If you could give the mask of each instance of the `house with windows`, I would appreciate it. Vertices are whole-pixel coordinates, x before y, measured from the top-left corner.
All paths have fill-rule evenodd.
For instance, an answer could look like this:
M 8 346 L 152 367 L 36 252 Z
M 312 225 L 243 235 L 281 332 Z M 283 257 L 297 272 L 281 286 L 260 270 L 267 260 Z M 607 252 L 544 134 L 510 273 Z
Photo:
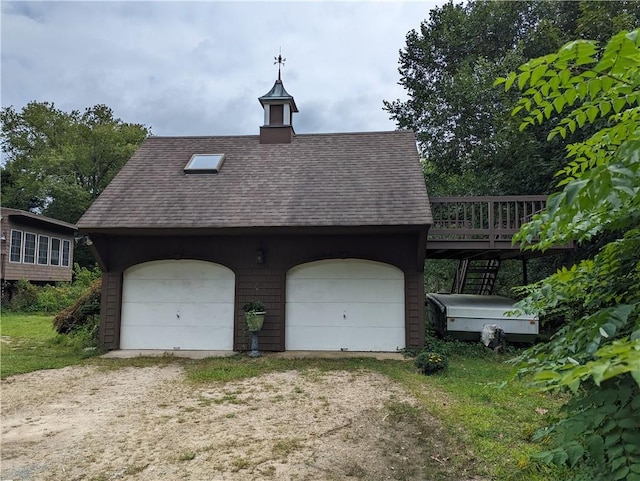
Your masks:
M 243 351 L 250 347 L 250 336 L 244 320 L 242 305 L 256 299 L 266 305 L 265 323 L 260 334 L 260 350 L 394 351 L 407 347 L 418 347 L 424 344 L 424 267 L 427 232 L 432 219 L 414 134 L 408 131 L 296 134 L 292 119 L 298 108 L 279 77 L 271 90 L 258 99 L 265 117 L 257 135 L 183 137 L 148 137 L 78 222 L 80 233 L 86 237 L 103 272 L 100 341 L 105 349 L 205 350 Z
M 75 225 L 47 217 L 20 210 L 1 207 L 1 235 L 0 239 L 1 271 L 1 279 L 3 283 L 25 279 L 35 283 L 40 283 L 60 281 L 72 281 L 74 235 L 77 229 Z

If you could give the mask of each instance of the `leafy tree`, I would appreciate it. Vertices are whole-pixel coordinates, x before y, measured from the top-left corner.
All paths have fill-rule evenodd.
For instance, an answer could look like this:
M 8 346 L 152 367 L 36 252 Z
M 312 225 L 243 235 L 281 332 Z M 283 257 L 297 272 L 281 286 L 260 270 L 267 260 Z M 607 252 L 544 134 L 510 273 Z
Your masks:
M 149 130 L 143 125 L 126 123 L 114 117 L 112 110 L 104 105 L 96 105 L 83 111 L 62 112 L 49 102 L 31 102 L 18 112 L 11 106 L 0 110 L 2 129 L 0 138 L 5 155 L 5 163 L 2 167 L 2 206 L 41 213 L 68 222 L 75 223 L 149 134 Z
M 431 11 L 429 19 L 421 24 L 419 31 L 413 30 L 407 34 L 406 46 L 400 53 L 400 84 L 406 88 L 409 100 L 384 101 L 384 107 L 401 128 L 409 128 L 416 132 L 424 162 L 425 177 L 430 195 L 509 194 L 536 194 L 549 192 L 552 187 L 553 174 L 563 163 L 563 147 L 560 141 L 546 142 L 546 130 L 536 124 L 523 133 L 518 131 L 518 123 L 508 115 L 517 99 L 515 92 L 495 90 L 492 86 L 494 79 L 517 67 L 528 59 L 555 50 L 572 38 L 586 35 L 595 39 L 607 38 L 620 29 L 634 27 L 640 19 L 640 2 L 471 1 L 464 4 L 448 3 Z
M 594 467 L 598 479 L 640 481 L 640 30 L 618 32 L 603 48 L 597 41 L 576 40 L 567 44 L 555 53 L 531 60 L 497 82 L 508 90 L 516 87 L 523 93 L 512 113 L 525 112 L 520 128 L 524 130 L 557 119 L 548 135 L 549 140 L 574 138 L 581 130 L 591 132 L 586 138 L 568 144 L 566 165 L 557 173 L 562 190 L 549 197 L 546 210 L 523 227 L 515 240 L 532 243 L 531 248 L 540 250 L 569 241 L 588 241 L 597 236 L 606 236 L 607 241 L 596 255 L 527 288 L 528 296 L 522 303 L 522 308 L 550 315 L 563 316 L 567 322 L 549 342 L 532 348 L 518 359 L 524 363 L 521 373 L 533 374 L 533 381 L 544 389 L 567 389 L 574 395 L 565 407 L 567 417 L 541 434 L 555 441 L 557 447 L 538 456 L 544 461 L 572 465 L 585 461 Z

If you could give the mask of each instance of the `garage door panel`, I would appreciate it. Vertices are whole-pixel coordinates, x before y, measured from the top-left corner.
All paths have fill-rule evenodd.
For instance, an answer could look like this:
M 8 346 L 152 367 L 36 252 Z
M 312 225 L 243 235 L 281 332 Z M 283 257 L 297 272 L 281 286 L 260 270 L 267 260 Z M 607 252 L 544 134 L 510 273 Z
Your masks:
M 145 326 L 149 327 L 158 326 L 209 326 L 213 328 L 224 326 L 228 323 L 228 319 L 233 317 L 233 307 L 225 304 L 206 303 L 194 304 L 184 304 L 177 306 L 158 303 L 150 306 L 139 303 L 130 303 L 123 306 L 123 317 L 126 316 L 128 326 Z M 209 314 L 202 315 L 203 311 Z
M 393 323 L 399 318 L 404 318 L 404 306 L 398 303 L 394 304 L 371 304 L 351 303 L 347 306 L 343 303 L 320 303 L 313 306 L 314 314 L 312 318 L 308 316 L 310 305 L 306 303 L 291 303 L 288 307 L 289 320 L 287 325 L 294 328 L 299 327 L 324 326 L 329 328 L 336 327 L 360 329 L 371 327 L 383 327 Z
M 293 350 L 341 350 L 364 351 L 394 351 L 405 346 L 404 272 L 390 265 L 377 262 L 353 259 L 335 259 L 310 263 L 292 268 L 287 275 L 286 290 L 285 348 Z
M 233 350 L 232 329 L 223 327 L 216 328 L 200 326 L 157 326 L 150 331 L 148 326 L 129 326 L 130 336 L 126 339 L 131 339 L 131 343 L 124 340 L 121 344 L 121 349 L 157 349 L 172 350 L 176 349 L 189 350 L 210 350 L 213 342 L 216 346 L 215 350 Z
M 328 330 L 325 326 L 317 327 L 307 327 L 303 335 L 300 331 L 292 333 L 295 337 L 290 340 L 297 350 L 324 350 L 338 351 L 342 350 L 353 351 L 394 351 L 405 346 L 404 329 L 396 328 L 369 328 L 366 332 L 360 331 L 360 335 L 354 335 L 352 329 L 337 327 Z M 321 349 L 317 346 L 323 346 Z
M 291 292 L 287 292 L 298 302 L 342 302 L 359 301 L 375 303 L 381 303 L 392 302 L 398 299 L 398 295 L 404 292 L 404 280 L 376 279 L 334 279 L 324 283 L 321 278 L 310 278 L 300 279 L 296 278 L 296 282 L 290 286 Z
M 120 348 L 125 349 L 184 349 L 229 350 L 233 349 L 234 300 L 235 292 L 235 276 L 231 270 L 223 266 L 205 261 L 185 260 L 163 260 L 141 264 L 124 271 L 123 282 L 121 335 Z
M 193 280 L 189 279 L 181 280 L 155 279 L 128 279 L 124 302 L 150 302 L 173 303 L 177 302 L 188 303 L 196 303 L 204 300 L 214 302 L 220 301 L 224 302 L 233 297 L 234 293 L 234 286 L 230 285 L 228 280 Z M 158 295 L 159 291 L 163 293 L 160 299 Z

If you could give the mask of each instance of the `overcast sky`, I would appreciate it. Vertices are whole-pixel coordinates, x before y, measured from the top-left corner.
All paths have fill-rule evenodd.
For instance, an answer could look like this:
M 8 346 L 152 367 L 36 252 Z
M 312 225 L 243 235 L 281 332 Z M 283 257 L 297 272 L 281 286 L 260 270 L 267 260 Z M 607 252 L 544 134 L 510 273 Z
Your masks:
M 82 109 L 97 104 L 106 104 L 124 121 L 146 124 L 155 135 L 222 135 L 257 134 L 264 117 L 257 98 L 270 90 L 278 74 L 274 59 L 280 49 L 287 60 L 281 74 L 286 89 L 295 99 L 300 112 L 293 117 L 296 133 L 393 130 L 396 126 L 382 109 L 382 101 L 405 97 L 403 89 L 397 85 L 399 50 L 404 47 L 407 31 L 418 28 L 434 6 L 444 4 L 444 0 L 413 2 L 227 2 L 211 1 L 189 2 L 142 1 L 130 2 L 56 2 L 2 1 L 1 29 L 1 104 L 19 109 L 31 100 L 52 102 L 62 110 Z

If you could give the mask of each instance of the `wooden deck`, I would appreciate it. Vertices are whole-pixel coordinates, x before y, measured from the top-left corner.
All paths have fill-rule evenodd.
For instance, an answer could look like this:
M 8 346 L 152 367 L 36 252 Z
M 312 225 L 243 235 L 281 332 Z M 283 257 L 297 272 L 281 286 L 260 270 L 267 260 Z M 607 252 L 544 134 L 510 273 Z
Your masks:
M 523 224 L 529 221 L 533 215 L 545 208 L 547 196 L 541 195 L 525 196 L 449 197 L 434 197 L 430 199 L 433 218 L 434 222 L 428 233 L 426 248 L 427 258 L 468 259 L 480 259 L 499 258 L 503 259 L 532 257 L 543 254 L 539 252 L 521 251 L 520 244 L 512 245 L 513 236 Z M 547 250 L 546 255 L 572 248 L 572 245 L 560 248 Z

